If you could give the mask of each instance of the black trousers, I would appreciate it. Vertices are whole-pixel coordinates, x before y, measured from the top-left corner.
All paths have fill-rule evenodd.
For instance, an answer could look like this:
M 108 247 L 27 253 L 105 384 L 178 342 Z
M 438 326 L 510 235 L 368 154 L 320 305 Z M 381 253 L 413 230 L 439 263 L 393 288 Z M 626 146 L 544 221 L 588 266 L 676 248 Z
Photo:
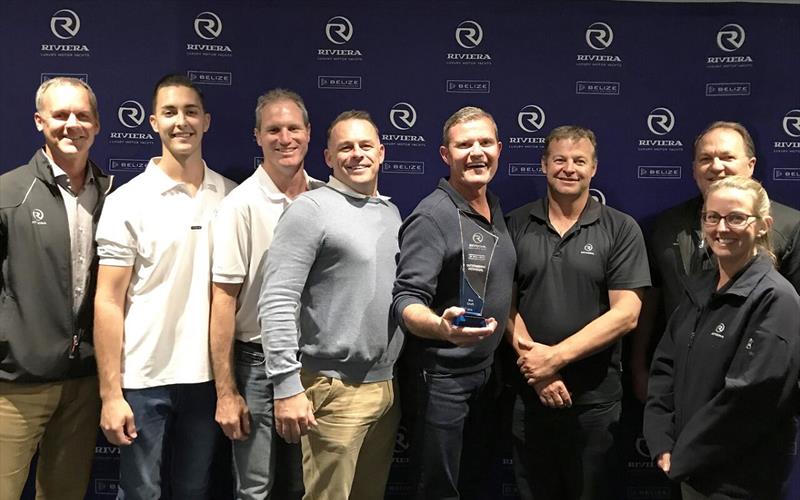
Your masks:
M 403 410 L 411 436 L 411 482 L 417 486 L 414 498 L 422 500 L 470 499 L 483 499 L 482 488 L 488 475 L 491 458 L 487 453 L 487 439 L 497 431 L 485 427 L 489 398 L 488 384 L 491 368 L 460 375 L 430 372 L 412 364 L 406 367 L 401 386 L 403 397 Z
M 589 405 L 578 405 L 560 410 L 543 406 L 532 389 L 524 389 L 515 402 L 512 428 L 514 469 L 520 496 L 524 500 L 618 500 L 621 472 L 621 463 L 617 446 L 621 405 L 619 401 Z

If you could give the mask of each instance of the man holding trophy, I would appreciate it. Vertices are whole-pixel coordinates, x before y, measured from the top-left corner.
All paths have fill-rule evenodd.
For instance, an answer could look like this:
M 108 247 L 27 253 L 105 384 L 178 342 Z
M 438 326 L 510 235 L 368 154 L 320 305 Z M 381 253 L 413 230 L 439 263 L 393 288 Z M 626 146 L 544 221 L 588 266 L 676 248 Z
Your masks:
M 445 122 L 440 156 L 450 169 L 450 178 L 440 180 L 436 190 L 422 200 L 400 229 L 400 252 L 392 311 L 408 334 L 403 366 L 405 372 L 404 403 L 414 422 L 412 442 L 414 473 L 410 484 L 419 484 L 416 498 L 467 498 L 470 494 L 481 498 L 481 490 L 472 483 L 486 476 L 483 441 L 489 434 L 481 424 L 487 401 L 487 386 L 495 349 L 501 341 L 510 306 L 515 263 L 515 252 L 504 221 L 499 201 L 487 188 L 497 169 L 502 145 L 499 141 L 496 123 L 489 113 L 474 107 L 464 107 Z

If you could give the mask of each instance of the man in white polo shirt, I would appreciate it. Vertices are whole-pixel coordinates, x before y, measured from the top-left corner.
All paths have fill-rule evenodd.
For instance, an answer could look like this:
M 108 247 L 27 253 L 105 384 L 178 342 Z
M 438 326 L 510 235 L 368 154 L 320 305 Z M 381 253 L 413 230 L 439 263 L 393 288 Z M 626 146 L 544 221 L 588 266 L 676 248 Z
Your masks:
M 303 491 L 300 445 L 287 443 L 276 436 L 273 423 L 273 387 L 266 375 L 258 316 L 258 301 L 267 255 L 272 242 L 274 229 L 283 211 L 295 197 L 308 190 L 323 186 L 322 182 L 309 178 L 304 169 L 311 129 L 307 111 L 301 96 L 285 89 L 273 89 L 259 97 L 255 111 L 254 137 L 262 149 L 263 161 L 253 174 L 221 202 L 214 224 L 212 264 L 211 351 L 217 394 L 216 420 L 233 444 L 233 461 L 236 483 L 236 497 L 240 499 L 265 499 L 271 497 L 285 499 L 299 498 Z
M 109 441 L 120 446 L 120 499 L 158 498 L 170 490 L 173 498 L 207 498 L 209 472 L 219 431 L 214 419 L 216 400 L 209 352 L 210 266 L 211 235 L 209 225 L 222 198 L 233 188 L 234 184 L 208 168 L 202 158 L 201 141 L 211 122 L 200 91 L 184 75 L 167 75 L 156 86 L 150 123 L 162 141 L 162 156 L 151 159 L 145 171 L 109 196 L 97 232 L 100 266 L 95 304 L 95 338 L 102 405 L 101 428 Z M 168 484 L 162 484 L 161 469 L 165 459 L 171 464 Z

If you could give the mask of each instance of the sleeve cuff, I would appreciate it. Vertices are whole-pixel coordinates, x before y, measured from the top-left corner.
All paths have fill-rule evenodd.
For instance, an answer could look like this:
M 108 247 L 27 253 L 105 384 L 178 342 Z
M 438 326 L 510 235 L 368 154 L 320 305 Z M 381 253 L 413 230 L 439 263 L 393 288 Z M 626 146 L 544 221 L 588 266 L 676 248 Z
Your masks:
M 233 284 L 241 284 L 245 281 L 243 276 L 227 274 L 212 273 L 212 282 L 218 283 Z
M 415 304 L 419 304 L 427 306 L 422 300 L 416 297 L 408 295 L 404 295 L 396 299 L 393 306 L 393 310 L 395 315 L 395 319 L 404 331 L 408 331 L 408 330 L 404 321 L 403 314 L 404 309 L 410 305 Z
M 283 374 L 278 376 L 274 376 L 272 380 L 274 387 L 274 399 L 282 399 L 290 397 L 305 391 L 300 379 L 299 371 L 295 371 L 287 374 Z

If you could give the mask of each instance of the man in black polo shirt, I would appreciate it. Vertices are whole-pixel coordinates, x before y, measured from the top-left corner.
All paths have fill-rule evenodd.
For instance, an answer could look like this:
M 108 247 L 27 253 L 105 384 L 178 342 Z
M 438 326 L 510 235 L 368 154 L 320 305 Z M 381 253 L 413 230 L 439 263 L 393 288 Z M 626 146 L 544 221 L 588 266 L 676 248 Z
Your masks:
M 507 336 L 518 356 L 518 365 L 527 385 L 522 384 L 515 414 L 515 472 L 522 498 L 563 500 L 574 499 L 613 499 L 618 474 L 615 438 L 621 408 L 620 337 L 635 327 L 641 306 L 642 288 L 650 285 L 647 257 L 641 230 L 631 217 L 595 201 L 589 194 L 590 181 L 597 169 L 596 140 L 593 131 L 570 125 L 554 129 L 546 139 L 541 165 L 548 184 L 547 196 L 513 211 L 506 222 L 517 252 L 516 303 L 508 323 Z
M 714 180 L 733 175 L 752 177 L 756 161 L 754 141 L 746 128 L 741 123 L 718 121 L 711 124 L 699 134 L 694 144 L 693 174 L 699 191 L 698 196 L 669 209 L 659 215 L 647 240 L 654 286 L 646 294 L 640 323 L 632 339 L 631 373 L 636 397 L 643 403 L 646 397 L 651 355 L 668 319 L 684 295 L 684 281 L 688 275 L 716 266 L 711 254 L 703 242 L 700 224 L 700 217 L 706 189 Z M 771 200 L 771 213 L 774 223 L 770 234 L 773 250 L 779 261 L 778 270 L 800 292 L 800 211 Z
M 515 260 L 514 249 L 506 228 L 498 199 L 486 187 L 497 171 L 501 148 L 496 125 L 491 115 L 479 108 L 465 107 L 456 112 L 445 122 L 440 155 L 450 169 L 450 178 L 440 180 L 437 189 L 419 204 L 400 229 L 400 254 L 394 291 L 393 313 L 408 333 L 405 353 L 401 361 L 405 372 L 402 387 L 407 416 L 413 418 L 412 443 L 413 463 L 412 484 L 418 485 L 417 498 L 449 499 L 483 498 L 478 482 L 487 475 L 484 440 L 490 433 L 482 424 L 481 414 L 487 407 L 487 386 L 494 352 L 501 340 L 510 308 Z M 486 257 L 488 272 L 482 314 L 487 319 L 484 327 L 456 326 L 466 310 L 459 305 L 463 263 L 468 255 L 475 258 Z M 475 242 L 497 241 L 492 255 L 477 256 L 462 250 L 462 232 Z

